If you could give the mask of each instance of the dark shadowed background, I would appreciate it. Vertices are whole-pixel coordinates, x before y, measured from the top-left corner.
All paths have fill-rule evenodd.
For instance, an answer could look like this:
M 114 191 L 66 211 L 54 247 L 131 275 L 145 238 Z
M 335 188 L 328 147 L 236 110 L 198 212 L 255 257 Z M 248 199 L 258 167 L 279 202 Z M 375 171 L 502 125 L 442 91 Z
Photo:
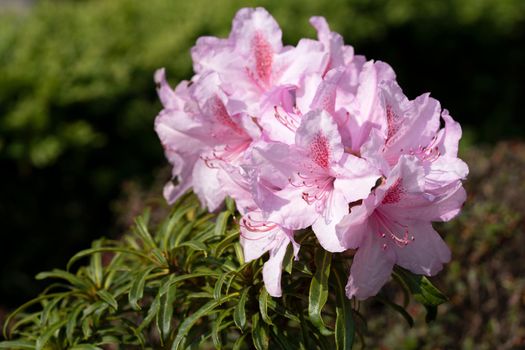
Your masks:
M 518 141 L 525 136 L 525 120 L 522 107 L 525 97 L 525 2 L 521 0 L 402 0 L 260 1 L 96 0 L 16 1 L 0 0 L 0 234 L 0 304 L 5 311 L 36 295 L 42 286 L 32 278 L 39 271 L 63 266 L 72 254 L 100 236 L 117 237 L 126 227 L 131 208 L 140 207 L 141 189 L 151 188 L 155 179 L 166 180 L 162 149 L 153 130 L 153 120 L 160 108 L 152 78 L 155 69 L 165 66 L 172 84 L 192 75 L 189 49 L 198 37 L 204 35 L 227 36 L 234 13 L 240 8 L 256 4 L 267 8 L 282 26 L 285 44 L 295 44 L 300 37 L 316 35 L 308 23 L 309 16 L 324 15 L 334 31 L 339 31 L 358 54 L 390 63 L 397 72 L 399 82 L 409 99 L 428 91 L 464 126 L 462 153 L 474 172 L 468 186 L 470 199 L 462 218 L 442 228 L 455 254 L 455 259 L 442 279 L 452 302 L 447 310 L 452 312 L 436 332 L 442 334 L 464 315 L 490 302 L 496 305 L 471 317 L 478 330 L 466 330 L 450 337 L 462 337 L 461 348 L 480 348 L 486 334 L 494 335 L 494 344 L 502 345 L 505 332 L 511 332 L 506 349 L 524 343 L 525 326 L 517 311 L 525 305 L 525 272 L 523 268 L 509 266 L 513 259 L 525 262 L 523 202 L 525 188 L 518 176 L 525 174 L 525 147 Z M 416 334 L 414 346 L 418 347 L 421 334 Z M 510 284 L 501 293 L 497 290 L 504 283 Z M 508 323 L 492 320 L 506 318 Z M 443 340 L 437 347 L 449 344 Z

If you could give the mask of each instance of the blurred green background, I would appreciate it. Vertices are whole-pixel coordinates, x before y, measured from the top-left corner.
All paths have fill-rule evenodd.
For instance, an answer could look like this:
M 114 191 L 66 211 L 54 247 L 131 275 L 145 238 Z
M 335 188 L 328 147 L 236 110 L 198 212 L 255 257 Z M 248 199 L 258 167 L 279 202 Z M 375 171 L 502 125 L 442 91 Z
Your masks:
M 41 286 L 32 278 L 37 272 L 64 265 L 69 256 L 101 235 L 116 237 L 124 228 L 137 196 L 137 188 L 150 188 L 157 177 L 161 183 L 168 178 L 161 170 L 166 165 L 160 145 L 153 130 L 153 120 L 160 108 L 152 78 L 155 68 L 166 67 L 172 84 L 192 75 L 189 49 L 200 35 L 227 36 L 235 11 L 244 6 L 264 6 L 276 17 L 283 30 L 285 44 L 295 44 L 300 37 L 316 35 L 308 23 L 309 16 L 321 15 L 326 17 L 333 30 L 340 32 L 359 54 L 390 63 L 397 72 L 400 84 L 410 99 L 429 90 L 464 127 L 463 151 L 473 168 L 490 158 L 493 146 L 507 139 L 522 139 L 525 134 L 525 119 L 521 108 L 525 97 L 525 0 L 383 0 L 279 1 L 79 0 L 31 1 L 0 0 L 0 230 L 3 241 L 0 245 L 0 304 L 7 310 L 35 295 Z M 489 208 L 466 208 L 467 216 L 492 248 L 494 234 L 483 211 L 502 204 L 498 188 L 487 200 Z M 511 209 L 495 219 L 502 236 L 523 233 L 523 211 Z M 467 261 L 479 242 L 467 250 L 463 245 L 466 241 L 450 239 L 454 251 Z M 469 186 L 471 198 L 475 198 L 482 185 Z M 485 174 L 480 170 L 479 181 L 494 179 L 494 174 Z M 512 188 L 525 196 L 524 186 L 517 182 Z M 523 246 L 509 256 L 524 258 Z M 523 148 L 506 147 L 507 153 L 525 152 Z M 444 228 L 453 238 L 460 227 Z M 505 179 L 517 171 L 507 167 L 508 174 L 497 173 Z M 519 169 L 525 168 L 525 161 L 515 166 Z

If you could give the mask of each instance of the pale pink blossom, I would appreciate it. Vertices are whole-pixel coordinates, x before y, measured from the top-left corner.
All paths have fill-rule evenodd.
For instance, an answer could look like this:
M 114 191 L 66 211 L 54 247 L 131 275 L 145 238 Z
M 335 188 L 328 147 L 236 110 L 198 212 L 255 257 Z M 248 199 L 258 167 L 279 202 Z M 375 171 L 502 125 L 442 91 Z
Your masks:
M 402 156 L 397 164 L 388 175 L 387 180 L 375 189 L 373 193 L 360 205 L 353 207 L 351 211 L 336 227 L 345 247 L 356 250 L 347 287 L 347 296 L 362 299 L 375 295 L 389 278 L 394 264 L 397 264 L 415 273 L 430 276 L 440 271 L 443 264 L 450 260 L 450 251 L 436 231 L 432 228 L 431 221 L 448 220 L 457 215 L 465 199 L 465 193 L 459 182 L 453 187 L 448 187 L 440 194 L 429 195 L 425 190 L 425 170 L 420 160 L 413 156 Z
M 332 252 L 356 249 L 347 286 L 347 296 L 363 299 L 376 294 L 388 279 L 395 263 L 418 274 L 433 275 L 450 259 L 450 252 L 432 226 L 432 222 L 450 220 L 459 213 L 465 199 L 462 183 L 468 173 L 468 167 L 458 156 L 458 143 L 461 137 L 461 128 L 440 105 L 438 101 L 426 94 L 410 101 L 403 93 L 390 66 L 381 61 L 366 61 L 364 56 L 357 55 L 338 33 L 332 32 L 323 17 L 312 17 L 310 22 L 317 31 L 317 39 L 302 39 L 294 46 L 283 46 L 281 29 L 273 17 L 263 8 L 239 10 L 233 20 L 231 32 L 227 38 L 200 37 L 191 52 L 195 73 L 191 80 L 180 82 L 174 91 L 168 84 L 163 69 L 156 71 L 155 78 L 163 108 L 155 120 L 155 128 L 172 167 L 172 180 L 164 187 L 164 196 L 170 204 L 191 188 L 204 206 L 213 211 L 220 207 L 226 196 L 233 197 L 242 216 L 240 220 L 241 242 L 247 262 L 270 253 L 263 269 L 263 278 L 270 296 L 281 296 L 280 284 L 284 255 L 291 242 L 296 258 L 299 247 L 293 238 L 294 231 L 311 227 L 321 245 Z
M 282 264 L 288 247 L 291 242 L 293 249 L 293 253 L 296 259 L 298 257 L 299 245 L 293 240 L 293 231 L 282 227 L 278 224 L 266 221 L 264 217 L 260 211 L 252 211 L 243 216 L 240 223 L 240 229 L 241 233 L 240 240 L 244 253 L 244 257 L 246 262 L 259 258 L 268 251 L 269 253 L 269 258 L 265 263 L 263 267 L 263 279 L 267 290 L 270 295 L 276 297 L 280 297 L 282 293 L 281 286 Z
M 324 111 L 312 111 L 302 117 L 301 122 L 295 136 L 295 143 L 290 146 L 277 143 L 271 144 L 265 149 L 257 150 L 269 165 L 260 168 L 273 177 L 268 179 L 264 174 L 259 174 L 258 183 L 266 189 L 266 195 L 259 198 L 259 205 L 268 215 L 269 219 L 291 229 L 301 229 L 311 226 L 322 246 L 329 251 L 344 251 L 335 233 L 335 226 L 348 212 L 348 204 L 367 197 L 379 177 L 379 173 L 364 160 L 344 152 L 344 150 L 336 123 L 331 115 Z M 279 190 L 271 191 L 272 187 Z

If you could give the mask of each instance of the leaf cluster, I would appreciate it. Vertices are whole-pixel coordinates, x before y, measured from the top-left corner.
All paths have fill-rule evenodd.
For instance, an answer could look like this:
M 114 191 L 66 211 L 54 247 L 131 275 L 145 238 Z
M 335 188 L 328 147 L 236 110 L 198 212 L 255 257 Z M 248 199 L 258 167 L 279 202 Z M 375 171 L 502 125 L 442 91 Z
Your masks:
M 239 229 L 234 203 L 228 199 L 225 211 L 211 214 L 200 208 L 195 196 L 188 194 L 176 204 L 168 217 L 152 230 L 148 212 L 137 218 L 130 233 L 118 240 L 99 239 L 90 248 L 79 252 L 71 258 L 65 270 L 54 270 L 38 274 L 37 279 L 51 278 L 57 281 L 36 298 L 23 305 L 10 315 L 4 326 L 4 336 L 10 340 L 0 343 L 0 348 L 19 349 L 103 349 L 110 345 L 128 349 L 204 349 L 209 348 L 254 349 L 351 349 L 356 335 L 366 332 L 366 319 L 358 310 L 358 304 L 346 298 L 344 287 L 351 259 L 348 254 L 332 254 L 322 249 L 310 231 L 299 232 L 298 239 L 301 244 L 300 259 L 294 261 L 291 246 L 287 252 L 283 268 L 283 298 L 272 298 L 266 291 L 262 278 L 263 258 L 245 263 L 239 241 Z M 430 318 L 434 317 L 437 305 L 445 301 L 445 297 L 426 279 L 398 268 L 393 276 L 406 291 L 407 300 L 404 306 L 396 304 L 384 296 L 377 296 L 378 300 L 392 307 L 412 323 L 411 317 L 405 309 L 409 293 L 428 307 Z

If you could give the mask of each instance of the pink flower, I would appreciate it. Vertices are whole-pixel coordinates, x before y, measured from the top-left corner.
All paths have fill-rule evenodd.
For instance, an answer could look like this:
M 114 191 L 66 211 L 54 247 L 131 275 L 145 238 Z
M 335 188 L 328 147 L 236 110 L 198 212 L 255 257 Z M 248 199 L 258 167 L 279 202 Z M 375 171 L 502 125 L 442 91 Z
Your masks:
M 350 213 L 336 227 L 345 247 L 356 250 L 347 287 L 347 296 L 363 299 L 376 294 L 389 278 L 394 264 L 397 264 L 415 273 L 430 276 L 440 271 L 443 263 L 450 261 L 450 251 L 438 234 L 432 227 L 431 221 L 448 220 L 457 215 L 465 198 L 465 193 L 460 183 L 448 188 L 438 195 L 430 195 L 425 192 L 425 174 L 420 160 L 413 156 L 402 156 L 387 178 L 361 205 L 353 207 Z
M 234 114 L 228 110 L 229 99 L 219 87 L 216 74 L 211 72 L 204 75 L 195 77 L 195 83 L 189 87 L 187 83 L 181 83 L 174 93 L 165 80 L 164 71 L 160 70 L 156 75 L 159 86 L 159 94 L 165 107 L 158 116 L 156 122 L 156 130 L 165 148 L 168 159 L 173 160 L 174 166 L 173 175 L 179 182 L 178 187 L 169 182 L 165 188 L 165 196 L 171 204 L 191 186 L 203 204 L 213 211 L 221 204 L 227 194 L 222 190 L 219 180 L 220 174 L 224 169 L 224 164 L 239 164 L 242 160 L 245 151 L 250 145 L 253 139 L 259 137 L 260 130 L 247 115 L 242 113 Z
M 173 91 L 168 84 L 163 69 L 156 72 L 155 79 L 163 109 L 155 119 L 155 127 L 169 161 L 173 166 L 172 180 L 164 187 L 164 195 L 170 204 L 192 187 L 202 204 L 212 211 L 218 209 L 226 196 L 233 198 L 242 217 L 240 221 L 241 241 L 247 262 L 269 252 L 269 260 L 264 264 L 263 277 L 267 290 L 273 296 L 281 295 L 280 283 L 283 260 L 288 244 L 292 243 L 296 258 L 299 247 L 293 238 L 293 231 L 311 227 L 322 246 L 332 252 L 356 249 L 347 288 L 347 296 L 363 299 L 376 294 L 389 277 L 395 263 L 419 274 L 434 275 L 450 258 L 450 252 L 432 226 L 433 221 L 448 221 L 458 214 L 465 199 L 462 183 L 468 172 L 468 166 L 456 156 L 462 128 L 441 107 L 438 101 L 425 94 L 412 101 L 405 96 L 395 80 L 395 73 L 388 64 L 378 61 L 367 61 L 344 42 L 340 35 L 331 31 L 324 17 L 314 17 L 309 21 L 317 31 L 317 40 L 301 39 L 296 46 L 283 46 L 281 28 L 265 9 L 242 9 L 236 14 L 228 38 L 200 37 L 192 51 L 195 75 L 190 82 L 183 81 Z
M 238 101 L 245 106 L 247 113 L 256 116 L 258 112 L 258 107 L 266 94 L 272 94 L 273 89 L 279 89 L 283 86 L 298 86 L 304 76 L 310 73 L 316 73 L 325 69 L 328 58 L 321 43 L 307 39 L 301 40 L 296 47 L 283 47 L 281 39 L 282 33 L 274 18 L 263 8 L 250 9 L 246 8 L 239 10 L 234 19 L 230 36 L 226 39 L 220 39 L 213 37 L 203 37 L 198 40 L 196 45 L 192 50 L 192 55 L 195 71 L 199 74 L 209 71 L 217 72 L 222 82 L 222 87 L 230 96 L 234 100 Z
M 264 253 L 269 252 L 269 258 L 265 263 L 263 267 L 263 279 L 267 290 L 270 295 L 276 297 L 280 297 L 282 293 L 281 288 L 282 265 L 288 245 L 292 243 L 294 256 L 297 258 L 299 246 L 293 239 L 293 231 L 288 229 L 283 229 L 280 225 L 266 221 L 260 211 L 252 211 L 243 216 L 240 225 L 241 235 L 240 242 L 243 247 L 245 260 L 247 262 L 261 257 Z
M 256 180 L 262 184 L 258 187 L 270 184 L 266 187 L 276 187 L 276 191 L 266 191 L 267 195 L 260 198 L 258 205 L 269 214 L 268 219 L 290 229 L 301 229 L 311 226 L 323 247 L 330 251 L 344 251 L 335 233 L 335 226 L 348 212 L 348 204 L 367 197 L 379 177 L 379 173 L 364 160 L 344 152 L 337 126 L 332 117 L 326 111 L 312 111 L 302 117 L 300 125 L 295 136 L 295 144 L 290 146 L 276 143 L 264 149 L 257 149 L 272 170 L 266 172 L 271 173 L 273 178 L 267 179 L 263 174 Z

